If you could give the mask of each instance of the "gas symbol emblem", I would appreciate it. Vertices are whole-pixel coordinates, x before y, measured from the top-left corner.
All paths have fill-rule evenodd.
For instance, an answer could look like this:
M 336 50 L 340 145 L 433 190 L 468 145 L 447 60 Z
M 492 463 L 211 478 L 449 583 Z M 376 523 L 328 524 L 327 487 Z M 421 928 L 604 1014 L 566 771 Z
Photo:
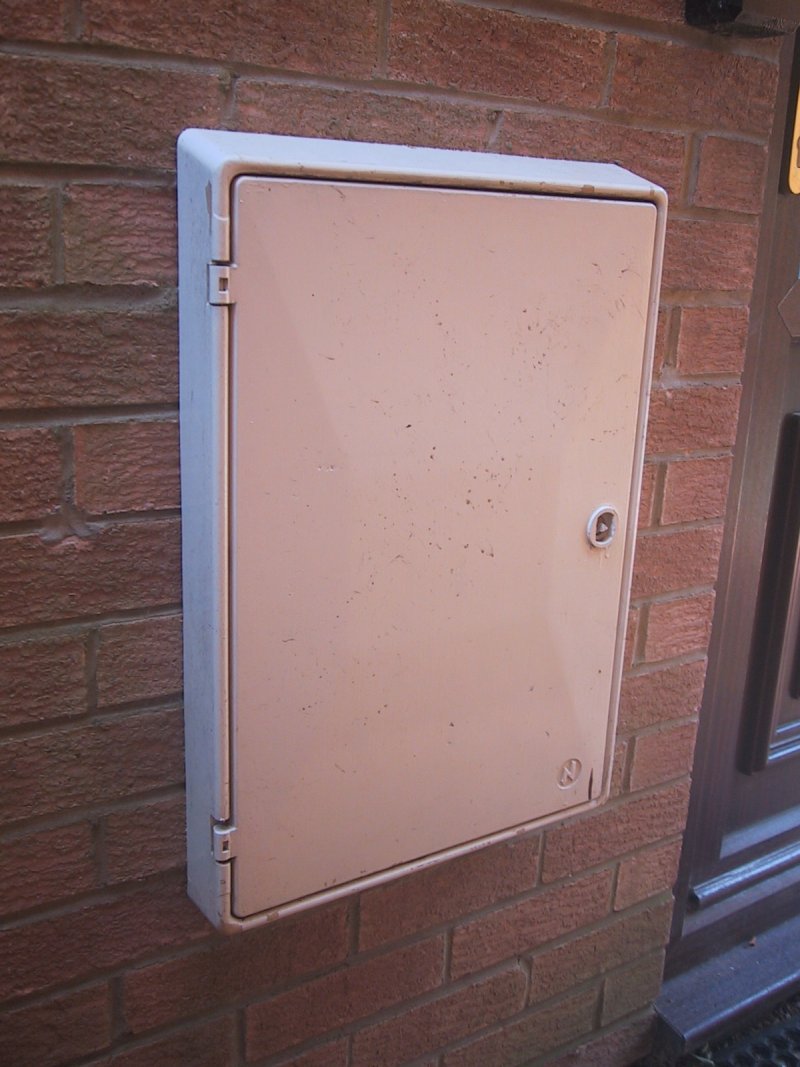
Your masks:
M 580 776 L 582 768 L 582 763 L 578 758 L 573 758 L 566 761 L 562 766 L 559 771 L 557 780 L 559 788 L 566 789 L 574 785 Z

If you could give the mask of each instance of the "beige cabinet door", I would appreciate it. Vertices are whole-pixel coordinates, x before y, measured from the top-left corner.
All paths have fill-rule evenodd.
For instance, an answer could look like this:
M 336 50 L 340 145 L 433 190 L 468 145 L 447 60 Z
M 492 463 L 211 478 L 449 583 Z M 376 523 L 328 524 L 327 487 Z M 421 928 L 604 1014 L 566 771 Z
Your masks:
M 231 745 L 234 915 L 242 918 L 438 854 L 456 852 L 601 798 L 607 779 L 632 551 L 632 487 L 638 487 L 646 326 L 656 239 L 656 207 L 646 202 L 256 176 L 237 178 L 232 187 L 230 430 Z

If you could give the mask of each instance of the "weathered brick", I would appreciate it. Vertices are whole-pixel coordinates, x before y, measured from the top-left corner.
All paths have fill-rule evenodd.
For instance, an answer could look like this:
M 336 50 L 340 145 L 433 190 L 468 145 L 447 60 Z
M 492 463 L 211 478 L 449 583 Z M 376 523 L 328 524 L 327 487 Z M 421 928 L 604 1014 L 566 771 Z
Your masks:
M 531 889 L 536 884 L 536 869 L 541 842 L 539 837 L 527 837 L 480 850 L 450 862 L 436 865 L 421 872 L 366 892 L 361 896 L 360 913 L 360 948 L 371 948 L 438 924 L 446 922 Z
M 284 1061 L 284 1067 L 347 1067 L 349 1056 L 348 1050 L 349 1046 L 348 1038 L 345 1038 L 326 1043 L 308 1052 L 292 1057 L 290 1061 Z
M 91 514 L 176 508 L 180 502 L 178 423 L 158 420 L 84 425 L 75 428 L 75 493 L 78 506 Z
M 549 831 L 546 836 L 543 872 L 543 881 L 551 882 L 683 831 L 688 797 L 688 782 L 680 782 L 670 787 L 648 795 L 631 799 L 610 808 L 601 809 L 592 815 Z
M 71 184 L 65 190 L 63 213 L 64 276 L 67 283 L 88 283 L 98 285 L 175 285 L 177 276 L 176 263 L 176 205 L 174 189 L 150 186 Z
M 129 1049 L 118 1049 L 111 1060 L 102 1062 L 98 1067 L 190 1067 L 232 1067 L 240 1062 L 236 1050 L 236 1031 L 233 1017 L 224 1016 L 169 1036 Z
M 625 642 L 623 656 L 623 669 L 629 669 L 633 662 L 635 650 L 637 646 L 639 627 L 641 619 L 641 613 L 638 607 L 634 605 L 629 608 L 626 629 Z
M 159 949 L 186 943 L 208 935 L 209 927 L 186 894 L 182 879 L 171 879 L 110 901 L 88 904 L 77 910 L 0 931 L 0 957 L 14 961 L 14 967 L 0 970 L 0 1000 L 7 1000 L 38 991 L 42 992 L 55 985 L 85 980 L 101 972 L 134 963 Z
M 91 828 L 87 822 L 26 835 L 6 842 L 0 857 L 0 898 L 4 915 L 8 915 L 63 900 L 94 888 L 96 884 Z
M 703 658 L 692 663 L 683 663 L 676 667 L 670 667 L 623 679 L 619 713 L 619 729 L 624 733 L 629 733 L 675 719 L 685 719 L 697 714 L 703 694 L 703 685 L 706 674 L 706 662 Z
M 526 99 L 542 103 L 595 107 L 601 102 L 607 63 L 605 33 L 507 12 L 458 5 L 442 0 L 394 0 L 389 43 L 389 76 L 400 80 Z
M 50 313 L 0 312 L 0 405 L 13 410 L 48 407 L 123 404 L 173 403 L 177 401 L 177 318 L 174 311 L 130 312 L 85 312 Z
M 274 84 L 242 78 L 237 82 L 235 121 L 238 129 L 254 132 L 264 131 L 296 135 L 329 137 L 346 140 L 359 140 L 472 149 L 484 149 L 491 130 L 492 113 L 487 108 L 438 100 L 420 99 L 362 91 L 326 89 L 290 84 Z
M 0 483 L 3 487 L 2 499 L 0 499 L 0 522 L 10 522 L 41 517 L 54 512 L 58 508 L 62 490 L 61 446 L 55 431 L 48 429 L 18 429 L 0 431 Z
M 56 542 L 47 542 L 35 534 L 6 539 L 0 562 L 0 587 L 5 588 L 7 600 L 0 612 L 0 625 L 4 626 L 73 617 L 106 611 L 173 603 L 180 599 L 180 535 L 177 520 L 121 525 L 96 530 L 86 537 L 70 536 Z
M 631 773 L 630 789 L 636 790 L 659 784 L 689 773 L 691 769 L 696 733 L 696 723 L 689 723 L 636 738 Z
M 164 871 L 182 868 L 185 863 L 185 811 L 184 800 L 181 796 L 108 815 L 102 821 L 103 859 L 106 883 L 112 884 L 141 878 Z
M 769 61 L 725 51 L 692 47 L 620 34 L 613 80 L 611 107 L 636 115 L 650 117 L 672 124 L 686 124 L 737 131 L 749 130 L 765 136 L 771 128 L 777 80 L 777 67 Z
M 377 58 L 377 5 L 368 0 L 241 0 L 226 18 L 212 17 L 204 0 L 191 0 L 171 11 L 169 19 L 164 19 L 148 0 L 129 0 L 125 3 L 110 4 L 103 0 L 87 0 L 83 5 L 83 37 L 89 41 L 108 43 L 176 55 L 190 55 L 269 67 L 275 67 L 329 75 L 370 75 Z
M 24 41 L 28 40 L 45 41 L 64 41 L 69 39 L 71 8 L 69 0 L 48 0 L 35 4 L 30 4 L 20 0 L 4 5 L 3 35 L 6 40 Z
M 57 1067 L 105 1049 L 111 1043 L 111 1012 L 109 990 L 106 983 L 98 983 L 80 991 L 67 993 L 40 1003 L 0 1013 L 0 1062 L 15 1067 Z
M 658 465 L 647 463 L 643 468 L 641 492 L 638 514 L 638 527 L 643 528 L 649 527 L 654 522 L 654 498 Z
M 346 957 L 349 946 L 346 908 L 341 905 L 311 911 L 292 919 L 244 933 L 232 939 L 217 935 L 203 950 L 190 955 L 131 971 L 123 979 L 123 997 L 125 1020 L 133 1033 L 140 1033 L 179 1019 L 212 1010 L 246 997 L 265 995 L 273 987 L 333 965 Z
M 550 1063 L 548 1067 L 618 1067 L 622 1064 L 632 1064 L 637 1062 L 650 1052 L 652 1040 L 652 1012 L 644 1017 L 635 1020 L 627 1025 L 603 1034 L 596 1039 L 568 1052 Z
M 741 391 L 739 386 L 699 386 L 673 389 L 655 389 L 651 395 L 647 442 L 648 454 L 670 454 L 699 450 L 730 448 L 735 440 Z
M 4 694 L 0 708 L 0 728 L 79 716 L 87 711 L 87 690 L 85 674 L 85 638 L 81 636 L 67 636 L 0 646 L 0 690 Z
M 437 937 L 349 967 L 259 1004 L 251 1005 L 246 1011 L 246 1058 L 250 1061 L 271 1055 L 398 1003 L 434 989 L 441 984 L 443 971 L 444 939 Z
M 681 290 L 710 290 L 727 291 L 750 290 L 753 284 L 758 238 L 757 225 L 745 222 L 721 222 L 705 220 L 673 219 L 668 226 L 664 256 L 663 284 L 665 288 Z
M 724 515 L 733 460 L 728 455 L 714 458 L 674 462 L 669 464 L 666 470 L 661 521 L 665 524 L 693 521 L 720 517 Z
M 604 984 L 603 1004 L 601 1020 L 603 1025 L 607 1025 L 648 1005 L 655 999 L 660 989 L 663 972 L 664 960 L 663 952 L 657 952 L 637 961 L 632 965 L 607 977 Z
M 633 583 L 633 596 L 647 596 L 712 584 L 716 581 L 722 534 L 722 526 L 714 525 L 695 529 L 683 530 L 672 533 L 643 534 L 638 541 Z
M 625 909 L 672 888 L 676 878 L 681 850 L 681 840 L 675 840 L 640 852 L 620 863 L 614 908 L 618 911 Z
M 79 727 L 66 728 L 41 736 L 10 739 L 0 744 L 0 775 L 4 784 L 0 800 L 0 818 L 9 822 L 54 812 L 68 811 L 79 806 L 128 797 L 148 790 L 173 786 L 183 780 L 183 751 L 182 718 L 180 711 L 173 709 L 167 711 L 151 712 Z
M 663 903 L 626 916 L 607 926 L 544 953 L 533 961 L 531 1000 L 543 1000 L 584 981 L 608 971 L 664 945 L 668 936 L 672 908 L 670 903 Z
M 704 138 L 701 146 L 699 170 L 693 201 L 697 206 L 756 214 L 761 211 L 767 154 L 765 145 L 709 136 Z
M 147 67 L 129 67 L 97 61 L 81 62 L 5 54 L 0 57 L 0 97 L 5 103 L 0 115 L 0 156 L 4 161 L 85 164 L 109 164 L 171 169 L 174 165 L 176 137 L 188 126 L 215 127 L 221 123 L 226 85 L 221 77 L 211 74 Z
M 577 1039 L 591 1031 L 597 1006 L 598 988 L 590 988 L 547 1007 L 529 1012 L 521 1019 L 507 1024 L 501 1029 L 478 1039 L 444 1056 L 443 1067 L 486 1067 L 491 1064 L 513 1067 L 520 1064 L 525 1064 L 559 1046 Z
M 587 146 L 591 144 L 591 157 L 594 161 L 616 163 L 630 169 L 665 187 L 671 199 L 679 199 L 682 190 L 686 143 L 686 136 L 659 131 L 648 131 L 610 123 L 548 115 L 536 115 L 507 111 L 504 115 L 502 127 L 494 150 L 526 155 L 582 160 L 587 157 Z
M 581 7 L 597 9 L 604 14 L 617 14 L 644 19 L 681 24 L 685 23 L 685 8 L 683 0 L 581 0 Z
M 103 627 L 100 631 L 97 665 L 97 698 L 100 706 L 109 706 L 165 697 L 179 693 L 182 686 L 182 644 L 181 615 L 172 615 Z
M 707 649 L 714 608 L 714 594 L 704 594 L 696 597 L 674 600 L 652 604 L 649 608 L 647 630 L 644 651 L 644 660 L 651 662 L 668 659 L 694 651 Z
M 748 307 L 737 306 L 727 307 L 700 307 L 684 308 L 681 312 L 677 351 L 677 369 L 682 375 L 740 374 L 744 365 L 749 323 Z
M 473 921 L 456 927 L 453 934 L 451 976 L 457 979 L 511 957 L 520 956 L 547 942 L 600 919 L 610 911 L 611 871 L 606 870 L 550 890 L 545 890 L 525 901 L 500 909 Z
M 658 311 L 652 373 L 652 378 L 654 382 L 658 381 L 666 362 L 675 362 L 672 359 L 674 343 L 672 337 L 671 325 L 674 309 L 666 306 L 661 306 Z
M 33 287 L 51 284 L 53 280 L 52 213 L 50 193 L 48 189 L 12 186 L 0 186 L 0 231 L 3 235 L 4 253 L 0 261 L 0 286 L 16 287 Z
M 411 1060 L 517 1013 L 523 1007 L 526 993 L 526 977 L 519 968 L 511 968 L 439 998 L 432 1002 L 406 1011 L 401 1015 L 359 1032 L 354 1036 L 352 1067 L 393 1067 Z
M 611 778 L 609 789 L 609 796 L 614 797 L 619 796 L 625 789 L 625 778 L 628 759 L 628 751 L 630 746 L 628 740 L 623 738 L 617 738 L 615 741 Z

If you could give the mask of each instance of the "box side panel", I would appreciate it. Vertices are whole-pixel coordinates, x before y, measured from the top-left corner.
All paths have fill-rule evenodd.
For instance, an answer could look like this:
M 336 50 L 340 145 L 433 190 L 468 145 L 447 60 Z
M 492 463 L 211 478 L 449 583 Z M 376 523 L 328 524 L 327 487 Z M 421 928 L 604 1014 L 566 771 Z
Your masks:
M 220 886 L 228 874 L 212 857 L 212 822 L 229 818 L 229 758 L 227 716 L 227 339 L 227 308 L 208 304 L 208 265 L 210 257 L 209 192 L 211 176 L 207 167 L 183 146 L 178 159 L 179 221 L 181 473 L 182 503 L 184 639 L 184 678 L 187 802 L 188 877 L 190 894 L 209 919 L 219 923 L 227 905 L 220 897 Z

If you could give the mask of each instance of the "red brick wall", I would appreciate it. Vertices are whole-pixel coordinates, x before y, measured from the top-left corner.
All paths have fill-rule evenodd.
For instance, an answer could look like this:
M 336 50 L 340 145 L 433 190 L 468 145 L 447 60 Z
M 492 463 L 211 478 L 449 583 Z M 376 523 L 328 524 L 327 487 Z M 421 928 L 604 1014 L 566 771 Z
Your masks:
M 777 74 L 775 46 L 711 38 L 681 25 L 682 0 L 592 0 L 520 4 L 513 14 L 492 0 L 253 0 L 157 4 L 144 0 L 11 0 L 4 5 L 0 67 L 0 527 L 0 798 L 3 847 L 0 853 L 0 1060 L 15 1067 L 114 1063 L 124 1067 L 226 1067 L 233 1064 L 377 1067 L 398 1063 L 457 1067 L 537 1063 L 623 1065 L 646 1047 L 650 1003 L 659 985 L 711 617 L 753 273 L 764 165 Z M 174 151 L 178 131 L 190 124 L 617 161 L 666 185 L 671 201 L 660 334 L 612 801 L 597 812 L 268 928 L 227 940 L 213 933 L 183 893 L 183 865 Z

